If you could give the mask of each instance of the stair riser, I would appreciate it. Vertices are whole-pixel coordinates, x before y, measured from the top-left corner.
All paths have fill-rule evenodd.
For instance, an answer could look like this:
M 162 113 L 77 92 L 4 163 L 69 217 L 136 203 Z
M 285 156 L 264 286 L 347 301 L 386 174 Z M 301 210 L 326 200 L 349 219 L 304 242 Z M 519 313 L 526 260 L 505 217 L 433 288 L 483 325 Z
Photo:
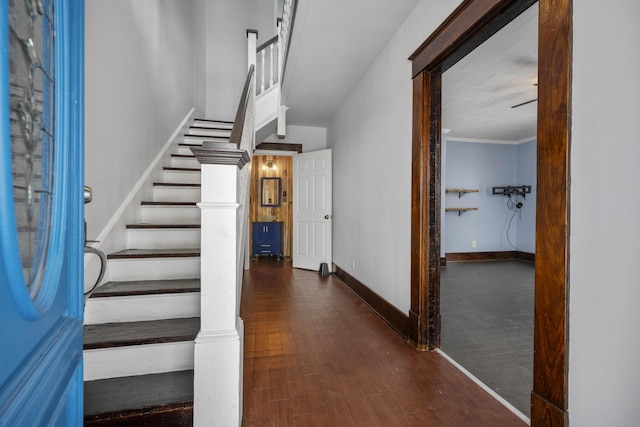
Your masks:
M 223 128 L 231 130 L 233 125 L 229 123 L 218 122 L 214 121 L 211 122 L 207 121 L 203 121 L 195 120 L 193 124 L 193 126 L 197 127 L 201 127 L 218 128 Z
M 201 198 L 201 192 L 200 188 L 164 187 L 154 187 L 153 192 L 153 197 L 154 201 L 161 202 L 171 201 L 176 202 L 199 202 Z
M 175 318 L 188 318 L 200 316 L 200 292 L 165 294 L 115 297 L 91 298 L 87 301 L 84 324 L 95 324 L 157 320 Z
M 204 141 L 221 142 L 228 142 L 228 138 L 226 139 L 215 139 L 199 136 L 185 136 L 182 141 L 186 144 L 195 144 L 202 145 Z
M 148 249 L 194 248 L 200 247 L 200 229 L 128 229 L 127 234 L 128 248 Z
M 172 157 L 170 162 L 170 166 L 172 167 L 187 168 L 200 168 L 200 164 L 196 158 L 195 157 L 191 158 L 173 157 Z
M 141 216 L 142 222 L 149 223 L 169 223 L 192 224 L 199 224 L 201 220 L 200 208 L 196 207 L 171 207 L 149 206 L 142 206 L 141 211 Z
M 193 171 L 163 171 L 163 182 L 184 183 L 192 183 L 201 184 L 201 173 Z
M 190 148 L 191 147 L 183 146 L 178 146 L 178 148 L 175 153 L 175 154 L 182 155 L 186 155 L 193 156 L 193 154 Z
M 210 136 L 215 136 L 229 138 L 230 136 L 231 130 L 206 129 L 202 129 L 198 128 L 194 129 L 192 128 L 187 131 L 187 135 Z
M 102 349 L 88 350 L 83 351 L 84 361 L 84 380 L 89 381 L 101 379 L 177 371 L 193 369 L 194 363 L 194 341 L 173 343 L 155 344 Z
M 184 279 L 200 277 L 200 257 L 195 258 L 186 257 L 182 258 L 174 258 L 110 259 L 108 263 L 108 273 L 110 281 L 156 280 L 171 279 Z

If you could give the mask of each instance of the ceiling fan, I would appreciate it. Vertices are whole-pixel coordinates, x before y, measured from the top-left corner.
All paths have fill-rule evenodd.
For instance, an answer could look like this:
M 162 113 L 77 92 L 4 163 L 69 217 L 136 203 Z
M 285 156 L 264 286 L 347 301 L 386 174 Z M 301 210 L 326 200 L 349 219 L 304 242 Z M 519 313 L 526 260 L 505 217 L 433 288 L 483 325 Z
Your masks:
M 520 107 L 537 101 L 537 98 L 524 102 L 511 106 L 512 109 Z M 537 87 L 538 85 L 538 83 L 534 83 L 533 85 Z
M 531 100 L 521 103 L 511 106 L 512 110 L 514 108 L 516 108 L 532 103 L 537 101 L 537 97 L 536 99 Z

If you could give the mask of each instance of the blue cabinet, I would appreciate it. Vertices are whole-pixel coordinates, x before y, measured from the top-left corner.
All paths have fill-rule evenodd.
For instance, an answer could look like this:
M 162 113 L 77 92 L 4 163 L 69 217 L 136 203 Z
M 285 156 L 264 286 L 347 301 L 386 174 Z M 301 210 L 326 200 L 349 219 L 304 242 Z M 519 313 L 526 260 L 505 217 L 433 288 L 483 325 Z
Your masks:
M 252 256 L 255 260 L 255 255 L 275 255 L 279 261 L 283 251 L 282 242 L 282 233 L 283 231 L 282 222 L 253 222 L 252 235 L 253 240 L 252 247 Z

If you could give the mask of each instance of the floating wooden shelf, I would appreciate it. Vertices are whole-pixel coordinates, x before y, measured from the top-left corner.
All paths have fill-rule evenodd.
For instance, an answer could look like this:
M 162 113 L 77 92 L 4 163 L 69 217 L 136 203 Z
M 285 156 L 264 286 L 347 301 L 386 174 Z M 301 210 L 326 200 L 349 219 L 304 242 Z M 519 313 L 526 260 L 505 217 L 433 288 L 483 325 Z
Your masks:
M 460 216 L 465 212 L 469 211 L 478 210 L 478 208 L 474 207 L 467 207 L 463 208 L 445 208 L 445 211 L 456 211 L 458 212 L 458 216 Z
M 476 189 L 463 189 L 451 188 L 447 188 L 444 190 L 448 193 L 458 193 L 459 198 L 461 198 L 463 194 L 472 193 L 476 193 L 480 191 Z

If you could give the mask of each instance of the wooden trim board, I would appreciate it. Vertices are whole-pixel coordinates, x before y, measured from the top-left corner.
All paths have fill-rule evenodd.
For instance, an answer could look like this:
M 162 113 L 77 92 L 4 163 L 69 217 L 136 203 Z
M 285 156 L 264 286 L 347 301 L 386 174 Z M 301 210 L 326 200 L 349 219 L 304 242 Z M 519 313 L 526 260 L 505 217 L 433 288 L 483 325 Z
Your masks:
M 385 322 L 405 339 L 409 336 L 407 334 L 409 317 L 357 279 L 349 274 L 338 266 L 336 266 L 335 276 L 339 278 L 343 283 L 359 297 Z
M 531 419 L 531 426 L 568 426 L 568 333 L 570 168 L 569 163 L 571 119 L 572 37 L 573 0 L 539 0 L 537 166 L 535 304 L 534 335 L 534 374 Z M 441 165 L 439 136 L 442 128 L 441 105 L 441 74 L 458 60 L 475 48 L 535 2 L 531 0 L 465 0 L 417 50 L 412 56 L 413 99 L 411 285 L 411 301 L 409 340 L 417 349 L 434 349 L 439 346 L 440 330 L 439 303 L 440 225 L 435 215 L 440 215 L 441 197 L 440 179 Z

